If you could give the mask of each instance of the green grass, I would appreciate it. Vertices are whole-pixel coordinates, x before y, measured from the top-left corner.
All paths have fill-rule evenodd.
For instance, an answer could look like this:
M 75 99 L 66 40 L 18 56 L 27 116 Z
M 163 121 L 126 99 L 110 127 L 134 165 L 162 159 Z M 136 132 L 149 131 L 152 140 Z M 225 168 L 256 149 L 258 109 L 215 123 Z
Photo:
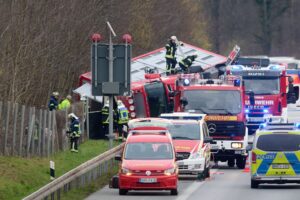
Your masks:
M 0 200 L 15 199 L 20 199 L 30 194 L 38 189 L 44 185 L 50 182 L 49 161 L 52 160 L 55 162 L 55 176 L 58 177 L 86 161 L 98 155 L 107 150 L 109 145 L 108 141 L 98 140 L 91 140 L 80 145 L 79 149 L 79 153 L 71 153 L 70 151 L 66 151 L 58 153 L 48 158 L 31 158 L 29 159 L 17 157 L 0 157 Z

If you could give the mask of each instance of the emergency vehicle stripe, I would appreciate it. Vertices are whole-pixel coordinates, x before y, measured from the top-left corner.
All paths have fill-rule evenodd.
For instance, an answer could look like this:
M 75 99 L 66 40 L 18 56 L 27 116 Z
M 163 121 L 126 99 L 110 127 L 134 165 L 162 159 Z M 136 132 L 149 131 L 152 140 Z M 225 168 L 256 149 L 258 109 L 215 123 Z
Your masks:
M 275 158 L 276 156 L 276 152 L 274 157 L 274 153 L 268 153 L 265 155 L 263 155 L 269 158 L 273 158 L 271 159 L 262 159 L 262 162 L 258 168 L 257 171 L 258 174 L 266 174 L 268 171 L 271 165 L 271 164 Z
M 293 169 L 296 174 L 300 174 L 300 162 L 295 154 L 296 153 L 285 153 L 285 155 L 286 157 Z

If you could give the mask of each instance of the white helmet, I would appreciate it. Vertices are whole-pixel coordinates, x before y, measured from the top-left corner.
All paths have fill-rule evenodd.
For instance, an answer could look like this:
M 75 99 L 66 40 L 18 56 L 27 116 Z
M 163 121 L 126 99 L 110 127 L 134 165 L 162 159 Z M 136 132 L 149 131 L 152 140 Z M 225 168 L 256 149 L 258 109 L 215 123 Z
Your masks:
M 78 118 L 74 113 L 70 113 L 68 116 L 69 119 L 74 118 L 74 119 L 78 119 Z
M 109 102 L 108 99 L 104 105 L 104 107 L 109 107 Z
M 175 36 L 171 36 L 170 39 L 176 41 L 177 39 L 177 37 Z
M 53 92 L 53 96 L 59 96 L 59 93 L 57 92 Z
M 71 95 L 67 95 L 66 98 L 70 100 L 72 100 L 72 96 Z

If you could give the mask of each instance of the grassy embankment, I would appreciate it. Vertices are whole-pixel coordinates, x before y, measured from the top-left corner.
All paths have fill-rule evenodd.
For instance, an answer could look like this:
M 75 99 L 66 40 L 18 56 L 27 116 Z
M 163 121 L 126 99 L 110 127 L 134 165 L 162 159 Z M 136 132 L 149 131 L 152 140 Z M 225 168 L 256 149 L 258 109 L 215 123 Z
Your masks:
M 33 192 L 49 182 L 50 182 L 49 161 L 52 160 L 55 162 L 55 169 L 56 177 L 60 176 L 77 166 L 90 159 L 108 150 L 108 141 L 98 140 L 90 140 L 81 145 L 80 144 L 79 153 L 72 153 L 68 151 L 57 153 L 49 158 L 31 158 L 29 159 L 17 157 L 0 157 L 0 200 L 20 199 Z M 89 193 L 95 191 L 97 187 L 107 184 L 108 177 L 112 174 L 109 174 L 100 178 L 97 184 L 93 185 L 84 189 L 76 191 L 78 199 L 81 199 Z

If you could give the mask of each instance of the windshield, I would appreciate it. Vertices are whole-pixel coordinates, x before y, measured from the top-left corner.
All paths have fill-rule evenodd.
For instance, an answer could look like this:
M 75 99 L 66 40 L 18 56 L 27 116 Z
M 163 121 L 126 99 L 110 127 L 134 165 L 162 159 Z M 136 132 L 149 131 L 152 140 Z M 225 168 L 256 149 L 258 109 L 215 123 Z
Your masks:
M 170 126 L 169 125 L 168 129 L 171 134 L 173 139 L 176 140 L 200 140 L 200 128 L 199 124 L 175 124 Z
M 256 94 L 261 94 L 259 95 L 268 94 L 279 94 L 280 90 L 279 77 L 244 77 L 244 81 L 245 87 L 246 92 L 253 91 L 255 95 Z
M 156 117 L 163 113 L 167 112 L 167 101 L 165 89 L 162 82 L 154 82 L 145 85 L 145 89 L 147 94 L 148 102 L 150 110 L 150 116 L 152 117 Z
M 262 135 L 258 138 L 257 143 L 257 148 L 264 151 L 299 151 L 300 149 L 300 135 L 288 134 L 272 134 L 268 135 Z
M 183 95 L 186 97 L 188 103 L 185 107 L 185 111 L 192 112 L 197 112 L 209 114 L 227 114 L 231 115 L 240 113 L 242 108 L 241 95 L 239 91 L 227 90 L 186 90 Z
M 173 159 L 173 151 L 172 147 L 170 143 L 149 143 L 151 142 L 144 143 L 140 142 L 142 143 L 129 143 L 126 145 L 125 154 L 125 159 L 130 160 L 160 160 Z

